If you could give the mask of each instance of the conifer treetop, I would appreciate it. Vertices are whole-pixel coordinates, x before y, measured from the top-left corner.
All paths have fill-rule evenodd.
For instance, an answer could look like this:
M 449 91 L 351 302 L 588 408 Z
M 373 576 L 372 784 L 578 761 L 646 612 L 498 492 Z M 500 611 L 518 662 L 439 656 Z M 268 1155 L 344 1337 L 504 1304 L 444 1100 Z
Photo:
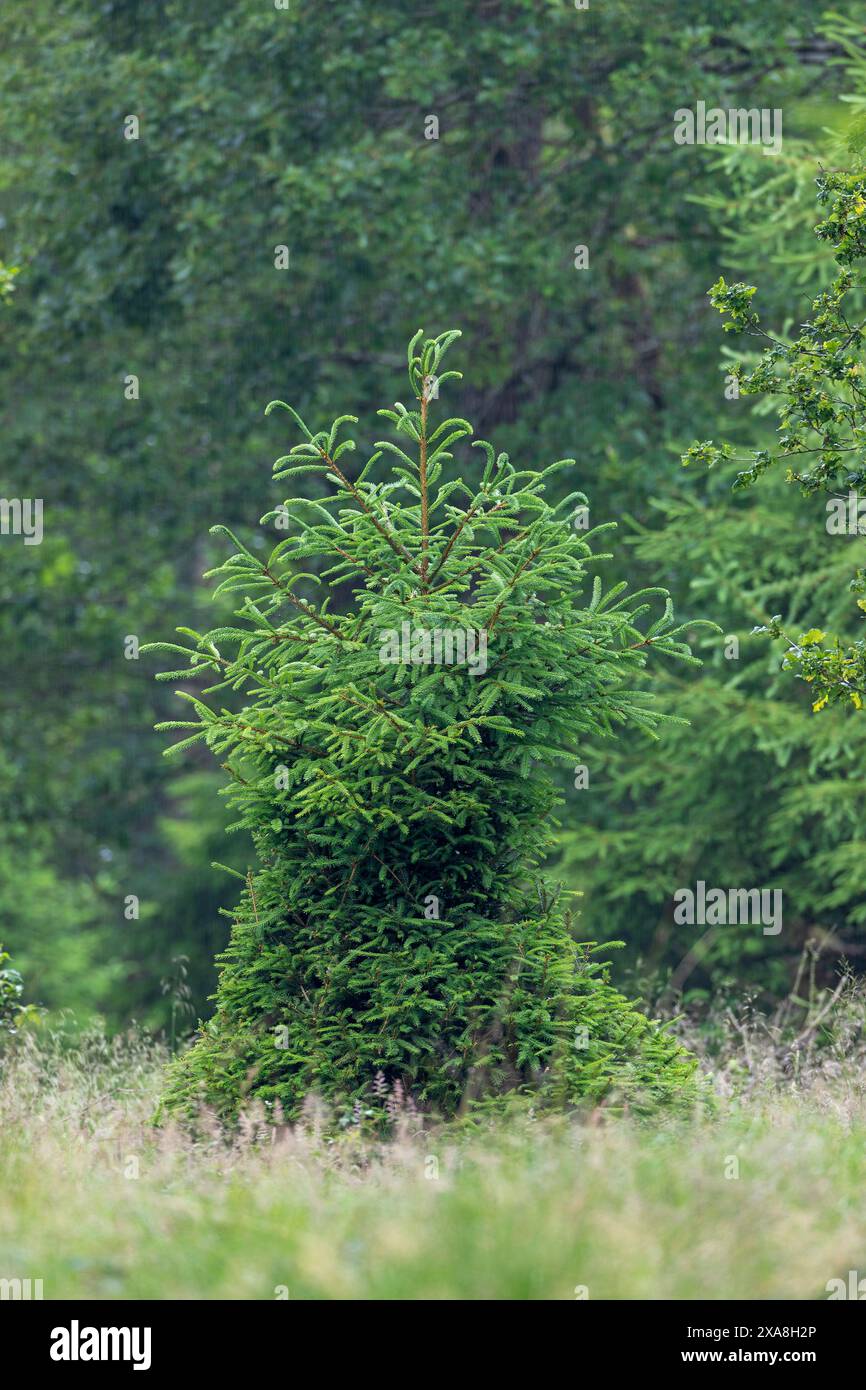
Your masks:
M 623 582 L 604 594 L 597 576 L 580 627 L 569 622 L 591 564 L 612 558 L 609 552 L 593 553 L 591 541 L 616 527 L 614 521 L 576 532 L 569 515 L 588 498 L 576 489 L 551 506 L 543 495 L 553 474 L 576 468 L 575 458 L 563 458 L 541 468 L 518 469 L 486 440 L 472 441 L 482 455 L 480 480 L 474 484 L 452 474 L 453 446 L 474 433 L 469 421 L 450 416 L 431 429 L 439 388 L 463 373 L 439 370 L 446 351 L 461 334 L 453 329 L 429 340 L 419 329 L 409 344 L 407 358 L 414 408 L 399 402 L 377 413 L 392 424 L 400 440 L 382 439 L 353 480 L 345 456 L 357 450 L 355 439 L 340 437 L 346 426 L 357 424 L 357 416 L 339 415 L 328 429 L 313 433 L 293 407 L 275 399 L 265 411 L 286 410 L 304 437 L 274 463 L 274 481 L 316 474 L 333 489 L 328 494 L 288 499 L 266 513 L 260 523 L 291 523 L 296 532 L 276 544 L 265 561 L 223 525 L 210 528 L 232 540 L 237 552 L 204 576 L 218 578 L 215 594 L 244 595 L 237 614 L 248 627 L 221 626 L 201 635 L 188 628 L 178 629 L 194 646 L 154 643 L 143 649 L 183 653 L 192 668 L 160 673 L 164 681 L 217 672 L 223 678 L 203 693 L 249 685 L 264 693 L 263 676 L 296 648 L 357 650 L 371 624 L 389 628 L 408 611 L 419 621 L 468 619 L 492 638 L 501 627 L 512 636 L 540 626 L 552 652 L 556 642 L 597 661 L 597 684 L 610 686 L 611 703 L 596 731 L 608 733 L 615 722 L 636 722 L 653 734 L 659 721 L 646 694 L 613 687 L 637 673 L 651 647 L 692 665 L 696 661 L 682 635 L 689 624 L 675 624 L 667 590 L 654 586 L 629 594 Z M 342 614 L 331 613 L 331 598 L 296 592 L 301 587 L 333 588 L 353 584 L 354 607 Z M 203 724 L 197 735 L 219 739 L 219 720 L 203 702 L 181 691 L 179 696 L 192 702 Z M 643 627 L 654 601 L 659 601 L 663 612 Z M 384 479 L 373 481 L 383 462 L 391 464 Z M 232 659 L 221 654 L 231 644 L 238 649 Z M 194 739 L 189 739 L 167 751 L 176 753 Z

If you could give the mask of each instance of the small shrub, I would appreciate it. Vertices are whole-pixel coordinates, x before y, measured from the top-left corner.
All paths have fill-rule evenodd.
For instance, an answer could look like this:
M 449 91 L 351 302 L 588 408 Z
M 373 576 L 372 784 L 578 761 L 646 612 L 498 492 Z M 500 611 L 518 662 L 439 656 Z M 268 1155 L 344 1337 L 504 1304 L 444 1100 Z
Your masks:
M 38 1016 L 37 1006 L 22 1003 L 23 983 L 20 973 L 8 964 L 11 958 L 0 943 L 0 1042 L 5 1038 L 14 1036 L 24 1024 Z

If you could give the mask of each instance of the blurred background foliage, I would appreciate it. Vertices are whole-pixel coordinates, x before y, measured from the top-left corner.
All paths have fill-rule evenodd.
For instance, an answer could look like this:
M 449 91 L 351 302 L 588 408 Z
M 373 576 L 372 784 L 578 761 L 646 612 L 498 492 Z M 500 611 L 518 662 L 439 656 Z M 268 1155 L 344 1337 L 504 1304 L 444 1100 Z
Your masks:
M 741 644 L 734 661 L 719 638 L 694 640 L 706 664 L 696 676 L 655 668 L 658 697 L 692 723 L 654 744 L 636 736 L 586 750 L 588 790 L 565 778 L 559 870 L 581 894 L 585 937 L 626 940 L 618 972 L 699 1000 L 709 989 L 746 986 L 768 1001 L 788 987 L 803 944 L 811 942 L 821 971 L 866 954 L 865 717 L 835 709 L 813 717 L 806 688 L 778 675 L 779 652 L 749 631 L 771 614 L 851 632 L 859 614 L 845 588 L 861 541 L 826 536 L 823 511 L 780 483 L 733 497 L 730 476 L 683 474 L 678 457 L 695 436 L 758 446 L 774 425 L 746 400 L 726 400 L 723 337 L 705 292 L 720 273 L 761 285 L 762 313 L 780 323 L 830 276 L 833 264 L 813 237 L 815 172 L 861 156 L 866 106 L 866 29 L 858 0 L 824 13 L 808 0 L 669 0 L 657 6 L 612 0 L 429 0 L 277 8 L 265 0 L 32 0 L 0 14 L 0 495 L 44 498 L 45 538 L 39 547 L 0 537 L 0 632 L 6 672 L 0 693 L 0 934 L 34 997 L 50 1008 L 169 1028 L 177 980 L 203 1015 L 237 880 L 210 868 L 212 858 L 245 870 L 249 845 L 223 837 L 222 775 L 204 752 L 166 763 L 153 722 L 176 715 L 171 689 L 153 684 L 154 661 L 126 659 L 127 638 L 167 638 L 178 619 L 207 627 L 216 620 L 202 573 L 223 551 L 207 532 L 219 520 L 248 536 L 278 496 L 269 472 L 287 437 L 262 408 L 277 395 L 318 426 L 350 408 L 375 439 L 374 410 L 400 391 L 403 345 L 417 328 L 462 327 L 465 379 L 448 404 L 528 465 L 573 453 L 578 467 L 560 486 L 588 492 L 593 522 L 620 522 L 606 575 L 669 585 L 683 614 L 714 619 Z M 672 892 L 701 878 L 713 886 L 782 887 L 787 925 L 779 938 L 735 926 L 701 934 L 672 924 Z M 752 147 L 676 147 L 673 112 L 700 99 L 709 106 L 782 108 L 785 144 L 778 158 Z M 289 246 L 289 270 L 274 269 L 274 247 Z M 123 138 L 127 115 L 139 117 L 140 139 Z M 126 375 L 139 377 L 140 399 L 125 399 Z M 439 117 L 439 140 L 424 139 L 427 116 Z M 589 270 L 574 269 L 579 244 L 589 247 Z M 141 900 L 138 918 L 124 915 L 129 894 Z

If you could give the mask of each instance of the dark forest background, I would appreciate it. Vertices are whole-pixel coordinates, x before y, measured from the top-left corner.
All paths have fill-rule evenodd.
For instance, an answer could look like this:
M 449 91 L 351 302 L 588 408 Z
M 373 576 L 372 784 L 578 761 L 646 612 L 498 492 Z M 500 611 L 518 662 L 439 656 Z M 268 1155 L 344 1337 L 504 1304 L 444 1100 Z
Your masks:
M 69 4 L 32 0 L 0 15 L 0 259 L 15 286 L 0 310 L 0 496 L 44 498 L 44 543 L 0 536 L 0 932 L 33 997 L 52 1009 L 165 1028 L 188 986 L 190 1011 L 205 1015 L 237 881 L 210 864 L 248 865 L 249 844 L 224 834 L 223 775 L 204 750 L 167 762 L 155 721 L 178 716 L 172 688 L 154 683 L 155 658 L 129 659 L 130 643 L 170 637 L 178 622 L 208 628 L 218 619 L 201 573 L 226 552 L 207 529 L 219 520 L 250 540 L 261 515 L 280 500 L 270 463 L 286 449 L 285 422 L 262 411 L 273 396 L 292 402 L 317 428 L 349 409 L 375 439 L 375 410 L 403 392 L 404 346 L 415 330 L 463 329 L 454 362 L 467 374 L 448 406 L 526 465 L 574 455 L 578 471 L 560 484 L 589 494 L 592 522 L 618 521 L 606 575 L 668 585 L 682 614 L 714 620 L 740 643 L 732 660 L 721 637 L 694 634 L 703 669 L 653 671 L 663 706 L 691 720 L 655 743 L 637 734 L 585 750 L 591 785 L 578 792 L 565 774 L 559 873 L 581 894 L 583 937 L 627 942 L 616 969 L 652 992 L 671 979 L 692 1003 L 732 986 L 768 1002 L 788 990 L 805 945 L 823 974 L 866 954 L 866 717 L 837 707 L 813 717 L 807 687 L 779 674 L 779 651 L 751 629 L 775 612 L 795 626 L 813 615 L 850 634 L 858 614 L 845 590 L 858 540 L 827 536 L 821 512 L 780 481 L 734 496 L 730 472 L 684 473 L 678 457 L 696 436 L 759 446 L 775 421 L 726 393 L 726 346 L 705 292 L 718 275 L 761 283 L 764 315 L 783 324 L 832 275 L 833 261 L 814 239 L 816 171 L 856 158 L 866 97 L 866 18 L 860 2 L 823 13 L 807 0 L 646 5 L 608 0 L 461 0 L 276 7 L 265 0 Z M 672 922 L 672 892 L 699 877 L 714 885 L 783 889 L 785 933 L 722 927 L 703 941 Z M 751 146 L 676 146 L 673 112 L 701 100 L 709 106 L 781 108 L 785 143 L 777 158 Z M 139 139 L 124 138 L 127 116 L 139 118 Z M 589 269 L 575 269 L 576 246 L 588 247 Z M 275 247 L 288 247 L 289 268 L 275 269 Z

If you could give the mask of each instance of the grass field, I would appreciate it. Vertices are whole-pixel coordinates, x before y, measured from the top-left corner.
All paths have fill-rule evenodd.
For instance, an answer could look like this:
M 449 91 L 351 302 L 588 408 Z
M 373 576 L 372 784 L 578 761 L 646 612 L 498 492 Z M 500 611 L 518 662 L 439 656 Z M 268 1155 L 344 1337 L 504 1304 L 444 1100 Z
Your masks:
M 175 1129 L 155 1131 L 150 1123 L 163 1058 L 142 1039 L 86 1039 L 73 1051 L 44 1040 L 21 1044 L 5 1058 L 0 1085 L 0 1278 L 43 1279 L 44 1298 L 397 1299 L 751 1298 L 824 1299 L 828 1280 L 866 1269 L 866 1107 L 862 1039 L 863 999 L 852 994 L 831 1037 L 823 1026 L 792 1052 L 745 1030 L 712 1069 L 715 1114 L 651 1124 L 595 1113 L 558 1120 L 525 1118 L 470 1134 L 458 1129 L 420 1134 L 408 1118 L 388 1142 L 326 1138 L 313 1114 L 305 1127 L 264 1137 L 252 1119 L 230 1146 L 218 1132 L 195 1140 Z

